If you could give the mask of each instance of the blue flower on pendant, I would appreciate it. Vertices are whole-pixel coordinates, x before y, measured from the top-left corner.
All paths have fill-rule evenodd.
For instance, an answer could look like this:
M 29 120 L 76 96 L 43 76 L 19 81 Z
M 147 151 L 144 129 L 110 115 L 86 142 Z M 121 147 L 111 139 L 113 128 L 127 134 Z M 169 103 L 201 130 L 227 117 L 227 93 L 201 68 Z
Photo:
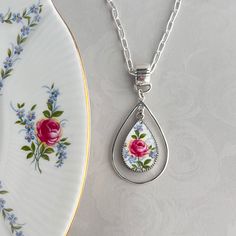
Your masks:
M 134 129 L 136 131 L 142 132 L 143 130 L 143 124 L 140 122 L 139 122 L 135 124 Z
M 155 157 L 156 159 L 158 155 L 156 151 L 151 151 L 149 154 L 150 157 L 155 159 Z
M 157 145 L 155 139 L 150 131 L 143 121 L 137 121 L 133 127 L 130 131 L 126 138 L 122 152 L 124 161 L 128 168 L 134 171 L 139 172 L 143 172 L 148 170 L 152 168 L 154 165 L 158 156 L 158 150 Z

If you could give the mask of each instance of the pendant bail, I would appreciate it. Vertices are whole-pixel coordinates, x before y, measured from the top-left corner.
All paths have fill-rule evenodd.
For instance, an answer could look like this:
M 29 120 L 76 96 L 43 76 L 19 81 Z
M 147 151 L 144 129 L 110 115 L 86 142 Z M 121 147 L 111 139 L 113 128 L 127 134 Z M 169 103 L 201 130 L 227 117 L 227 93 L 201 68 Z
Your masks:
M 135 84 L 134 86 L 137 91 L 142 90 L 143 93 L 146 93 L 150 91 L 152 87 L 151 82 L 150 84 L 151 69 L 150 65 L 143 65 L 141 66 L 137 66 L 135 70 Z

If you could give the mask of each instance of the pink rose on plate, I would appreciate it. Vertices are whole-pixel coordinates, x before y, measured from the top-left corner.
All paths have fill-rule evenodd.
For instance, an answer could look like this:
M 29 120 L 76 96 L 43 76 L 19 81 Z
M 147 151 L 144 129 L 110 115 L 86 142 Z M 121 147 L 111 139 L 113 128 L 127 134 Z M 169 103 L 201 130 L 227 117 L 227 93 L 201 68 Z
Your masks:
M 148 145 L 142 140 L 140 139 L 136 139 L 132 141 L 131 142 L 129 146 L 129 151 L 130 149 L 131 154 L 135 155 L 137 157 L 144 157 L 147 153 L 148 155 L 149 149 Z
M 60 140 L 61 134 L 61 126 L 59 122 L 54 119 L 48 118 L 50 119 L 43 119 L 37 122 L 36 127 L 37 132 L 37 136 L 41 142 L 45 143 L 49 146 L 53 146 L 54 145 Z

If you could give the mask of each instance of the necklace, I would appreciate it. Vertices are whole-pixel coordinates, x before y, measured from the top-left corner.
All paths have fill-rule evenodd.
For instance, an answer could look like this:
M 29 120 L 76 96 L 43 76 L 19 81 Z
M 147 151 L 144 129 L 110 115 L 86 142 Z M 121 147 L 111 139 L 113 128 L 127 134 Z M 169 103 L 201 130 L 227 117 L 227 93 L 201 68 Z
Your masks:
M 172 29 L 176 18 L 180 9 L 182 0 L 175 0 L 174 6 L 163 35 L 154 54 L 153 59 L 150 65 L 134 67 L 124 29 L 121 22 L 117 8 L 113 1 L 114 0 L 106 0 L 109 6 L 118 34 L 122 47 L 129 74 L 134 78 L 134 87 L 137 92 L 138 98 L 138 102 L 128 115 L 118 132 L 115 138 L 112 149 L 112 162 L 115 172 L 123 179 L 129 182 L 139 184 L 150 182 L 160 176 L 164 171 L 167 165 L 168 159 L 168 147 L 166 139 L 162 130 L 156 118 L 149 108 L 144 102 L 145 94 L 151 91 L 152 87 L 150 80 L 150 78 L 156 68 Z

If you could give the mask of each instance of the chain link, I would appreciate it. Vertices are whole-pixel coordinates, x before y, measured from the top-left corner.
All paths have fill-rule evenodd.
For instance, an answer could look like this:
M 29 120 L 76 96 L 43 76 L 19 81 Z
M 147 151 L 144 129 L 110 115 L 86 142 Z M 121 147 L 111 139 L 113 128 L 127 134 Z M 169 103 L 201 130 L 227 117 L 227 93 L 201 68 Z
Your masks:
M 112 16 L 117 29 L 123 50 L 124 58 L 125 58 L 128 69 L 128 71 L 131 75 L 135 76 L 135 70 L 131 56 L 130 50 L 128 44 L 125 33 L 124 28 L 121 23 L 121 21 L 119 15 L 118 10 L 113 1 L 114 0 L 106 0 L 110 7 Z M 181 6 L 182 0 L 175 0 L 174 8 L 173 9 L 165 29 L 165 31 L 160 41 L 152 60 L 150 73 L 152 74 L 154 71 L 158 63 L 165 46 L 170 34 L 174 24 L 174 22 L 179 11 Z

